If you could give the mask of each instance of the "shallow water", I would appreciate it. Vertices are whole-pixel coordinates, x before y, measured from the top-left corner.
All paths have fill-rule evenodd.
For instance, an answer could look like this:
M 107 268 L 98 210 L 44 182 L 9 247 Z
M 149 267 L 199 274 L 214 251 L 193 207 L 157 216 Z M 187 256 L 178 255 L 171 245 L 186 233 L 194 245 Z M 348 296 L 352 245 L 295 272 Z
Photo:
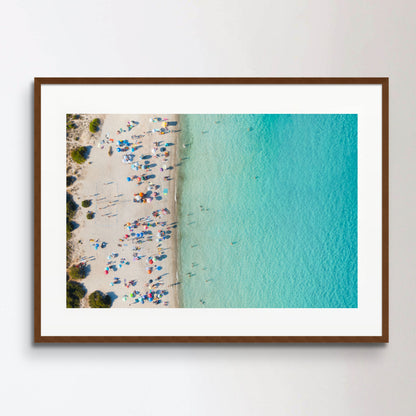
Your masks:
M 184 159 L 179 170 L 178 198 L 179 228 L 179 275 L 182 307 L 339 308 L 357 308 L 357 115 L 181 115 L 181 132 L 180 157 Z

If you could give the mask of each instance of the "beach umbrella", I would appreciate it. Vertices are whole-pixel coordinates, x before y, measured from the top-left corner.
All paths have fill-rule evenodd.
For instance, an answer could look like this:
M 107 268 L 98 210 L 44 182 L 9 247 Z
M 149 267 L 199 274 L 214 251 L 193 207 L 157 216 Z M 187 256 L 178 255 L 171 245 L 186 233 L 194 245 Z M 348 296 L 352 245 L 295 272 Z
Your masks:
M 131 180 L 131 178 L 129 177 L 127 177 L 127 181 L 130 182 Z
M 109 273 L 109 271 L 107 270 L 105 270 L 105 274 L 108 275 Z
M 125 238 L 128 238 L 130 236 L 127 234 L 125 234 Z
M 131 226 L 131 223 L 129 222 L 125 225 L 130 226 Z
M 143 191 L 142 193 L 141 191 L 139 194 L 140 197 L 143 197 L 144 195 Z
M 119 263 L 118 268 L 121 268 L 123 266 L 120 264 Z
M 153 260 L 151 258 L 148 262 L 149 264 L 153 264 Z

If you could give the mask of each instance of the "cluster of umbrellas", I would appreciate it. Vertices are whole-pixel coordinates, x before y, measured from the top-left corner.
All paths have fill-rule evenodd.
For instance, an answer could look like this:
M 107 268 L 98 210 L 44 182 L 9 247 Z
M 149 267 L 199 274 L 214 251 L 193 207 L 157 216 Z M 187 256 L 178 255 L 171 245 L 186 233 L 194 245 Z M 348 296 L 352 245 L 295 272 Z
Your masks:
M 139 291 L 134 291 L 128 295 L 123 296 L 122 301 L 125 302 L 130 298 L 135 298 L 134 304 L 135 303 L 140 303 L 144 304 L 145 301 L 157 303 L 160 303 L 162 298 L 164 294 L 167 294 L 166 290 L 165 292 L 159 290 L 157 291 L 151 291 L 141 296 Z M 134 297 L 139 296 L 136 298 Z
M 163 227 L 166 223 L 158 223 L 155 218 L 160 216 L 169 214 L 169 210 L 165 209 L 155 211 L 142 222 L 136 221 L 132 223 L 128 222 L 126 225 L 127 229 L 123 239 L 133 238 L 139 240 L 152 231 L 136 232 L 137 225 L 143 225 L 144 230 L 147 230 L 150 225 L 154 227 L 158 225 Z M 131 163 L 131 168 L 136 171 L 148 169 L 148 161 L 141 162 L 146 158 L 140 155 L 138 162 L 133 163 L 134 156 L 133 152 L 136 150 L 128 140 L 117 140 L 117 152 L 126 151 L 130 150 L 130 152 L 123 155 L 122 159 L 123 163 Z M 169 292 L 166 291 L 152 290 L 141 296 L 139 291 L 134 291 L 128 295 L 123 296 L 122 301 L 126 302 L 128 298 L 135 298 L 135 303 L 141 302 L 142 304 L 146 301 L 160 303 L 163 296 Z M 140 192 L 134 195 L 134 199 L 138 202 L 147 203 L 152 202 L 153 198 L 158 197 L 160 191 L 157 192 L 151 183 L 148 189 L 149 192 Z M 122 268 L 122 265 L 130 264 L 123 259 L 118 262 L 113 259 L 119 255 L 112 253 L 108 257 L 109 261 L 103 272 L 108 275 L 111 270 L 116 271 Z M 146 273 L 151 274 L 155 271 L 163 270 L 161 266 L 155 264 L 159 257 L 149 256 L 146 261 Z M 169 152 L 166 148 L 170 144 L 162 142 L 156 142 L 156 147 L 153 152 L 155 154 L 157 150 L 161 152 L 161 155 L 169 156 Z M 134 176 L 129 176 L 125 179 L 130 182 L 136 179 L 139 184 L 148 179 L 143 173 L 140 177 Z M 158 132 L 164 134 L 168 126 L 168 121 L 162 121 L 162 129 L 153 129 L 154 132 Z M 160 241 L 166 237 L 164 229 L 159 229 L 157 235 Z M 144 258 L 136 252 L 132 254 L 135 261 Z M 109 283 L 112 286 L 120 282 L 120 278 L 114 277 L 113 281 Z M 137 122 L 127 122 L 127 129 L 132 129 Z M 149 121 L 153 122 L 159 122 L 163 119 L 155 117 Z M 114 142 L 107 133 L 106 135 L 107 142 Z M 163 188 L 163 195 L 168 195 L 168 188 Z M 100 245 L 94 241 L 93 245 L 96 251 Z M 162 171 L 167 169 L 166 164 L 159 168 Z M 126 132 L 121 127 L 117 133 Z M 104 140 L 98 144 L 103 147 Z M 136 241 L 140 244 L 144 241 Z M 135 249 L 140 251 L 140 248 Z M 137 240 L 130 240 L 134 242 Z

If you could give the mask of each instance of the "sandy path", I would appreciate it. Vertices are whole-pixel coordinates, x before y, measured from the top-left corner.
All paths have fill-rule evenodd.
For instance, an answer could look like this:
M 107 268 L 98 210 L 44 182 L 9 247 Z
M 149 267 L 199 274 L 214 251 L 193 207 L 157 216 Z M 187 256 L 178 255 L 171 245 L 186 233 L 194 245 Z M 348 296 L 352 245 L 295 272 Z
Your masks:
M 74 250 L 73 259 L 74 264 L 85 258 L 90 271 L 83 282 L 88 291 L 87 296 L 96 289 L 109 294 L 113 299 L 113 307 L 178 307 L 176 279 L 176 213 L 175 190 L 176 182 L 175 157 L 179 131 L 178 117 L 174 115 L 160 115 L 156 116 L 168 120 L 170 132 L 163 135 L 157 132 L 151 133 L 152 128 L 162 128 L 162 122 L 150 122 L 151 115 L 105 115 L 99 136 L 90 143 L 85 144 L 91 146 L 88 162 L 77 182 L 77 191 L 73 193 L 74 200 L 80 206 L 74 221 L 80 225 L 73 233 Z M 148 229 L 151 233 L 147 234 L 141 245 L 132 237 L 124 238 L 125 234 L 130 234 L 125 225 L 153 214 L 154 210 L 168 209 L 170 214 L 161 216 L 156 221 L 167 221 L 166 226 L 157 225 Z M 125 139 L 140 146 L 134 153 L 133 162 L 145 163 L 139 160 L 140 156 L 148 157 L 149 172 L 133 170 L 130 164 L 122 163 L 122 157 L 129 152 L 116 152 L 117 141 Z M 143 304 L 134 302 L 137 296 L 131 299 L 130 294 L 135 291 L 145 294 L 156 283 L 154 290 L 166 291 L 158 305 L 147 301 Z M 161 195 L 148 204 L 133 202 L 133 194 L 148 191 L 149 182 L 161 187 L 155 191 Z M 166 148 L 169 152 L 168 162 L 151 154 L 154 141 L 170 143 Z M 114 140 L 112 157 L 108 155 L 109 144 L 104 144 L 104 149 L 97 146 L 107 135 Z M 153 176 L 140 186 L 135 179 L 128 183 L 127 177 L 138 176 L 144 173 Z M 164 257 L 152 263 L 152 274 L 148 274 L 146 268 L 151 266 L 147 263 L 148 256 L 159 256 Z M 167 239 L 158 242 L 157 234 L 160 229 L 167 233 Z M 89 198 L 92 202 L 91 208 L 82 208 L 81 201 Z M 110 270 L 107 276 L 104 271 L 111 260 L 117 271 Z M 96 249 L 91 240 L 106 243 L 105 247 Z M 89 210 L 96 214 L 93 220 L 86 219 L 86 215 Z M 138 123 L 129 131 L 127 123 L 134 120 Z M 131 230 L 135 233 L 145 231 L 144 226 Z M 109 286 L 116 276 L 120 279 L 120 283 Z M 136 281 L 134 286 L 126 287 L 125 282 Z M 117 253 L 117 258 L 107 259 L 110 253 Z M 133 260 L 134 253 L 145 258 Z M 161 172 L 160 168 L 165 165 L 171 169 Z M 163 176 L 169 176 L 173 179 L 165 181 Z M 163 195 L 163 189 L 168 189 L 167 195 Z M 124 132 L 116 134 L 121 127 Z M 127 294 L 128 300 L 122 300 Z M 149 279 L 153 280 L 148 287 Z M 125 263 L 120 262 L 125 257 Z M 146 240 L 151 236 L 151 241 Z

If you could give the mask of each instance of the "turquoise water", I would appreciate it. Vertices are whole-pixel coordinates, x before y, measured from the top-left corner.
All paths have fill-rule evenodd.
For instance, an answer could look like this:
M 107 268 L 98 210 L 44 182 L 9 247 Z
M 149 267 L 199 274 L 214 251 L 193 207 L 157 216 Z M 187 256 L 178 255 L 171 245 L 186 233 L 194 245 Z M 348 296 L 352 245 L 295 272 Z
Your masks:
M 215 115 L 181 115 L 181 134 L 178 196 L 179 218 L 179 276 L 182 307 L 237 308 L 356 308 L 357 302 L 357 116 L 353 114 L 303 115 L 262 115 L 257 114 Z

